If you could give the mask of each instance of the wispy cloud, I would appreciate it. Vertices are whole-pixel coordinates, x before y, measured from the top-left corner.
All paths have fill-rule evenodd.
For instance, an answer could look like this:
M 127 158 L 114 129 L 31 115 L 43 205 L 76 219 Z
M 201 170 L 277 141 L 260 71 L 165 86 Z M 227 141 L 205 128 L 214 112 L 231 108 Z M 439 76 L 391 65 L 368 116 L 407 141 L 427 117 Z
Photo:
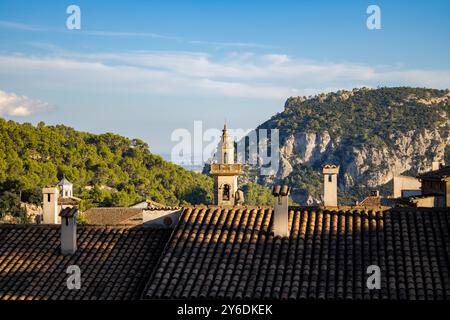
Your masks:
M 10 21 L 0 20 L 0 28 L 15 29 L 19 30 L 34 31 L 44 31 L 46 30 L 42 28 L 16 22 Z
M 226 47 L 247 48 L 275 48 L 275 46 L 270 45 L 253 43 L 233 42 L 217 42 L 213 41 L 193 40 L 186 41 L 191 44 L 210 45 L 218 47 Z
M 116 37 L 145 37 L 159 39 L 171 40 L 182 41 L 182 38 L 178 37 L 164 35 L 155 33 L 141 32 L 128 32 L 106 31 L 83 31 L 82 34 L 84 34 L 94 36 Z
M 230 47 L 243 48 L 275 48 L 272 46 L 264 44 L 240 42 L 226 42 L 220 41 L 194 40 L 177 36 L 166 35 L 158 33 L 148 32 L 111 31 L 82 29 L 76 32 L 81 35 L 104 37 L 137 37 L 158 39 L 181 42 L 187 44 L 200 45 L 213 46 L 217 48 L 226 48 Z M 67 32 L 67 29 L 59 29 L 33 26 L 17 22 L 0 20 L 0 28 L 12 29 L 28 31 L 58 33 Z
M 275 100 L 283 100 L 292 95 L 308 95 L 340 89 L 349 89 L 362 86 L 372 87 L 381 86 L 414 86 L 440 88 L 450 88 L 450 72 L 446 70 L 432 70 L 410 69 L 400 65 L 380 66 L 348 62 L 326 62 L 302 59 L 278 53 L 268 54 L 259 54 L 252 52 L 230 52 L 224 55 L 214 55 L 201 52 L 184 52 L 148 51 L 84 53 L 67 51 L 50 44 L 37 43 L 33 44 L 47 52 L 40 55 L 10 54 L 0 55 L 0 87 L 16 83 L 17 87 L 80 92 L 113 93 L 138 93 L 178 96 L 213 96 Z
M 50 109 L 48 103 L 37 100 L 30 99 L 26 96 L 21 96 L 11 92 L 5 92 L 0 90 L 0 115 L 3 116 L 28 116 L 34 113 Z

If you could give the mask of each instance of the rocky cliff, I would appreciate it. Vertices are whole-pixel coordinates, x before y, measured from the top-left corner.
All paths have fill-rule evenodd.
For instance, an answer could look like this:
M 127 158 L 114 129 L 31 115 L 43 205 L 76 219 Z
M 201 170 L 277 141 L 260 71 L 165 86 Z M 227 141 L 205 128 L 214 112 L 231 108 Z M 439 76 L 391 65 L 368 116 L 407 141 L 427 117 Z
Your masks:
M 394 175 L 403 174 L 413 175 L 430 169 L 432 161 L 449 161 L 450 151 L 450 92 L 446 90 L 407 88 L 391 88 L 369 89 L 364 88 L 319 95 L 314 97 L 293 97 L 287 100 L 284 110 L 257 128 L 260 129 L 272 129 L 276 128 L 280 130 L 280 165 L 276 176 L 249 176 L 262 184 L 271 186 L 275 181 L 289 183 L 294 187 L 293 196 L 295 201 L 304 204 L 312 204 L 321 202 L 322 189 L 321 184 L 321 167 L 327 163 L 340 164 L 339 185 L 341 203 L 349 204 L 362 198 L 374 189 L 380 189 L 385 196 L 390 193 L 390 183 Z

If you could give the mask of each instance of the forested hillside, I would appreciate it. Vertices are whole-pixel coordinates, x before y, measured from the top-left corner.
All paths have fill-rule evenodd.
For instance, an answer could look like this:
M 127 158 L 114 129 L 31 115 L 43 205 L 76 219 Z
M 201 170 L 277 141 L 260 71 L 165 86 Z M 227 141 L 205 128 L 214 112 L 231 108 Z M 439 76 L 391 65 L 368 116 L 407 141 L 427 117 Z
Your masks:
M 96 135 L 77 131 L 64 125 L 50 126 L 40 123 L 36 126 L 27 123 L 21 124 L 0 118 L 0 213 L 15 211 L 15 204 L 20 199 L 25 202 L 37 203 L 41 202 L 41 187 L 54 184 L 64 175 L 74 184 L 74 194 L 83 199 L 83 206 L 126 206 L 136 201 L 146 198 L 168 205 L 210 203 L 212 199 L 213 182 L 210 177 L 189 171 L 163 160 L 160 156 L 151 153 L 147 144 L 137 138 L 133 140 L 110 133 Z

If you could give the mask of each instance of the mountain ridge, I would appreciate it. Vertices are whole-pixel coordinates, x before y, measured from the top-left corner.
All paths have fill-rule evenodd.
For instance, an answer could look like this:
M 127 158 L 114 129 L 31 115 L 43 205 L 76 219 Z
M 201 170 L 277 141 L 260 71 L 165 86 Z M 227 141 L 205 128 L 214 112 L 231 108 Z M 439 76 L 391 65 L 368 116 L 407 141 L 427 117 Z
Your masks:
M 414 175 L 430 169 L 432 160 L 450 162 L 450 91 L 424 88 L 397 87 L 389 88 L 383 87 L 375 89 L 363 88 L 318 94 L 312 97 L 291 97 L 285 102 L 284 110 L 258 126 L 257 129 L 279 129 L 280 137 L 280 167 L 275 177 L 265 176 L 257 177 L 248 172 L 246 179 L 257 180 L 261 185 L 269 186 L 276 182 L 289 183 L 293 188 L 293 197 L 295 201 L 304 204 L 317 204 L 321 202 L 322 190 L 322 180 L 321 169 L 324 164 L 331 163 L 340 165 L 339 181 L 340 201 L 344 204 L 352 204 L 369 194 L 370 190 L 379 189 L 385 196 L 389 194 L 392 176 L 405 173 Z

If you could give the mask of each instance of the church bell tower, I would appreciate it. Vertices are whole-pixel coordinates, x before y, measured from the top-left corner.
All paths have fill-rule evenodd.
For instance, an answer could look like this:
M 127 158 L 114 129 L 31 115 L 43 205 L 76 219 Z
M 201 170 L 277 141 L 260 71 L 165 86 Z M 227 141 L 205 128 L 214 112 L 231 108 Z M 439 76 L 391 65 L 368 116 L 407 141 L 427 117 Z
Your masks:
M 229 135 L 226 125 L 224 125 L 223 134 L 218 146 L 218 163 L 212 163 L 210 172 L 214 179 L 214 202 L 218 205 L 234 205 L 240 200 L 235 197 L 238 193 L 238 185 L 237 178 L 242 172 L 241 164 L 234 163 L 234 144 Z

